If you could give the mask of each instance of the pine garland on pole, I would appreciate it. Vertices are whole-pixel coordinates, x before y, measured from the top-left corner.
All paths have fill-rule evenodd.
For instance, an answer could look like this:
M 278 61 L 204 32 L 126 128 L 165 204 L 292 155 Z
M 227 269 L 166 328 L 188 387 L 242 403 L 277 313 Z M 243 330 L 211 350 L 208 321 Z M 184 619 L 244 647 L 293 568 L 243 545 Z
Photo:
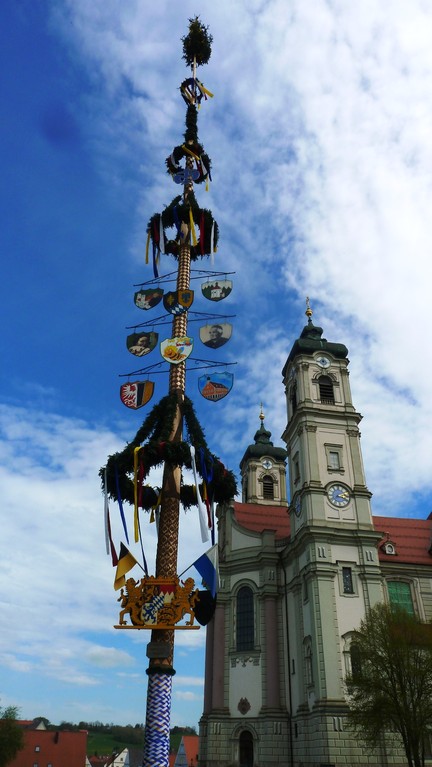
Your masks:
M 141 483 L 153 466 L 164 464 L 162 488 L 156 492 L 150 488 L 142 488 L 139 507 L 150 510 L 160 494 L 160 510 L 156 564 L 156 577 L 176 579 L 180 502 L 187 508 L 197 504 L 196 487 L 182 484 L 182 467 L 191 468 L 191 446 L 200 451 L 201 463 L 197 468 L 214 502 L 229 501 L 236 493 L 235 477 L 207 447 L 204 434 L 185 391 L 186 367 L 184 362 L 169 367 L 169 393 L 152 410 L 139 430 L 123 451 L 110 456 L 100 472 L 103 488 L 110 497 L 134 504 L 134 461 L 137 450 L 142 460 Z M 193 75 L 180 85 L 181 94 L 187 105 L 184 142 L 176 147 L 166 161 L 167 170 L 176 183 L 183 183 L 183 193 L 175 197 L 162 213 L 155 213 L 147 224 L 148 243 L 152 243 L 154 266 L 161 253 L 171 255 L 178 260 L 177 291 L 189 291 L 191 260 L 208 256 L 216 251 L 219 232 L 211 212 L 199 206 L 193 191 L 194 184 L 210 180 L 211 162 L 198 139 L 197 108 L 202 99 L 212 95 L 196 77 L 196 67 L 207 63 L 211 55 L 212 37 L 197 16 L 189 20 L 189 33 L 182 38 L 184 58 Z M 174 631 L 170 629 L 153 629 L 147 652 L 149 659 L 147 700 L 143 767 L 168 767 L 172 681 L 173 674 Z M 172 338 L 187 336 L 187 312 L 173 317 Z M 183 442 L 184 426 L 190 443 Z

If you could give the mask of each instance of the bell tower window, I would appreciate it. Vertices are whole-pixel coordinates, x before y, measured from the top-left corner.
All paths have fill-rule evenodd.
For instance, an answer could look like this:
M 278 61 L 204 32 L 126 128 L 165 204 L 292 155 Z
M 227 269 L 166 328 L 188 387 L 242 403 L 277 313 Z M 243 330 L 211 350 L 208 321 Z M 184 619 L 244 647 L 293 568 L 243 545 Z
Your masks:
M 292 412 L 294 414 L 297 408 L 297 387 L 296 383 L 292 386 L 290 397 Z
M 329 376 L 321 376 L 318 380 L 320 400 L 322 404 L 335 404 L 334 390 L 333 386 L 333 382 Z
M 273 478 L 269 475 L 265 475 L 262 479 L 263 498 L 267 500 L 274 499 L 274 482 Z

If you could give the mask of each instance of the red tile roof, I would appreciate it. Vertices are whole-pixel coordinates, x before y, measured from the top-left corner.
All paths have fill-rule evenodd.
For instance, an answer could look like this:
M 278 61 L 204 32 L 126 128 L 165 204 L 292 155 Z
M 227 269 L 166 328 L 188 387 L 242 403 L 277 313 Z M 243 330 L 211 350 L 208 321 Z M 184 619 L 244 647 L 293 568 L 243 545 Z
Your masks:
M 415 519 L 375 516 L 373 518 L 375 529 L 383 533 L 383 543 L 388 540 L 395 545 L 396 554 L 386 554 L 380 544 L 379 548 L 379 561 L 408 563 L 422 565 L 432 565 L 432 557 L 428 551 L 431 545 L 432 523 L 431 519 Z
M 184 745 L 187 762 L 188 767 L 195 767 L 198 763 L 199 739 L 199 735 L 183 735 L 182 740 Z
M 276 538 L 281 538 L 288 537 L 290 532 L 290 524 L 288 511 L 287 507 L 258 504 L 247 504 L 235 502 L 234 507 L 236 521 L 242 526 L 251 531 L 260 533 L 264 530 L 274 530 Z
M 10 767 L 26 767 L 37 763 L 41 765 L 51 764 L 66 767 L 77 767 L 77 765 L 85 765 L 87 746 L 87 731 L 81 731 L 72 732 L 64 731 L 32 730 L 26 729 L 24 733 L 24 747 L 10 763 Z
M 432 540 L 432 519 L 421 519 L 374 516 L 373 521 L 375 530 L 383 533 L 383 543 L 388 539 L 395 545 L 396 555 L 387 554 L 379 546 L 379 559 L 386 562 L 395 561 L 408 564 L 432 565 L 432 555 L 428 553 Z M 287 507 L 277 506 L 268 506 L 261 504 L 249 504 L 234 502 L 234 508 L 235 518 L 238 524 L 252 532 L 261 533 L 265 530 L 274 530 L 276 539 L 288 538 L 290 534 L 290 521 Z

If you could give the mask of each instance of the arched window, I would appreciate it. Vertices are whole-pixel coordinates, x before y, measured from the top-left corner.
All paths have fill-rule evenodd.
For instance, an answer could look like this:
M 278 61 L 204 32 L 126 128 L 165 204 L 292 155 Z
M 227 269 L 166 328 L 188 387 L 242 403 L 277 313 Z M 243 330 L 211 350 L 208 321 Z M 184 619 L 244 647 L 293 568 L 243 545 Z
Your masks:
M 351 674 L 354 680 L 359 679 L 361 676 L 362 667 L 361 669 L 361 655 L 359 647 L 354 642 L 350 648 L 350 656 Z
M 247 586 L 242 586 L 237 593 L 236 608 L 236 647 L 238 651 L 244 651 L 254 649 L 254 610 L 253 593 L 251 588 Z
M 263 497 L 265 499 L 274 499 L 274 482 L 273 478 L 269 475 L 264 475 L 263 479 L 262 477 Z
M 356 632 L 349 632 L 342 637 L 343 643 L 343 654 L 346 674 L 353 677 L 354 680 L 359 678 L 362 672 L 361 653 L 358 644 L 356 644 Z
M 335 404 L 335 399 L 334 394 L 333 383 L 332 379 L 328 376 L 321 376 L 318 380 L 320 400 L 322 404 Z
M 249 731 L 245 730 L 241 732 L 239 739 L 239 767 L 253 767 L 254 761 L 254 754 L 253 739 L 252 735 Z

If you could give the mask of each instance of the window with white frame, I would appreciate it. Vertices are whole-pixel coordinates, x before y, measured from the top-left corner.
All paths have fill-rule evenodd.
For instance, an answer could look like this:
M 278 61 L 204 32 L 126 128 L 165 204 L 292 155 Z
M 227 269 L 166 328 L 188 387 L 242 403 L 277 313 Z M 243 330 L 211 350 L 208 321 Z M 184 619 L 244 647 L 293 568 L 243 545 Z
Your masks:
M 350 596 L 358 596 L 358 590 L 357 569 L 355 563 L 345 562 L 338 562 L 338 570 L 339 590 L 341 595 L 349 597 Z
M 330 444 L 324 444 L 325 449 L 327 465 L 327 469 L 330 473 L 335 472 L 340 473 L 344 473 L 343 460 L 343 450 L 342 445 Z

